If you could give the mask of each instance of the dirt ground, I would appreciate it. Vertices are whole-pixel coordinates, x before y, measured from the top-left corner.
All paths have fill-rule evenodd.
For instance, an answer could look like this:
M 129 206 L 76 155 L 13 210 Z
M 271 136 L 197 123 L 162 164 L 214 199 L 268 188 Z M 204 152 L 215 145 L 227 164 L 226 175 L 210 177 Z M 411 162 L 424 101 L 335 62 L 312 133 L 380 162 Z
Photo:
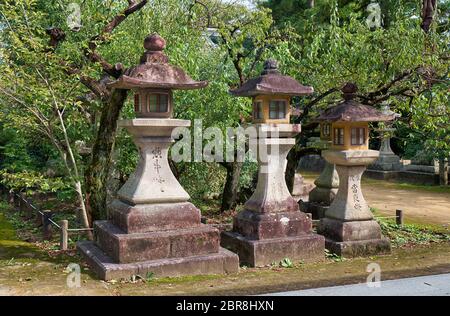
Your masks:
M 165 278 L 134 282 L 105 282 L 98 280 L 88 268 L 81 261 L 74 251 L 66 253 L 43 251 L 32 244 L 19 240 L 12 226 L 0 211 L 0 295 L 183 295 L 248 295 L 365 282 L 369 274 L 366 270 L 368 265 L 374 262 L 380 265 L 382 273 L 381 280 L 450 272 L 450 242 L 445 242 L 395 248 L 391 255 L 345 260 L 338 258 L 328 258 L 316 263 L 297 264 L 290 268 L 271 267 L 261 268 L 241 268 L 238 274 L 225 275 L 193 276 L 177 278 Z M 397 208 L 404 210 L 407 222 L 444 227 L 450 223 L 450 192 L 435 192 L 431 190 L 413 188 L 374 180 L 363 180 L 363 187 L 365 196 L 371 206 L 377 209 L 378 215 L 393 215 Z M 66 284 L 71 275 L 67 268 L 70 263 L 81 264 L 81 282 L 79 288 L 71 288 Z M 305 176 L 308 182 L 314 180 L 314 176 Z

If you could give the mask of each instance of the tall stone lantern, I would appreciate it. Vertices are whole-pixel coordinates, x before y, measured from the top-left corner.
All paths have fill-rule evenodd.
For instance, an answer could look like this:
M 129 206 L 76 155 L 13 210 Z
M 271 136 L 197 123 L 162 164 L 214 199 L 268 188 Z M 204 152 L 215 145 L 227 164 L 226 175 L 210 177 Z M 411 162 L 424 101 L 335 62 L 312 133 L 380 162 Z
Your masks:
M 318 228 L 318 232 L 326 237 L 326 246 L 331 252 L 348 257 L 390 252 L 390 241 L 383 237 L 380 226 L 375 220 L 362 194 L 361 185 L 361 177 L 367 166 L 375 161 L 380 152 L 368 149 L 369 133 L 368 123 L 393 120 L 394 116 L 385 114 L 370 106 L 360 104 L 353 99 L 357 90 L 356 85 L 349 83 L 342 88 L 344 102 L 328 109 L 318 117 L 318 121 L 331 123 L 331 136 L 332 142 L 330 150 L 323 151 L 322 156 L 331 164 L 335 164 L 339 177 L 339 188 L 336 196 L 322 219 Z
M 227 248 L 239 254 L 240 262 L 251 266 L 262 266 L 288 258 L 292 260 L 314 260 L 323 257 L 324 243 L 324 238 L 312 232 L 312 223 L 305 213 L 299 211 L 298 203 L 290 194 L 285 181 L 286 156 L 295 143 L 295 137 L 300 131 L 300 125 L 289 124 L 290 106 L 290 97 L 312 94 L 312 87 L 303 86 L 291 77 L 282 75 L 278 69 L 277 62 L 273 60 L 267 60 L 264 65 L 264 70 L 260 76 L 244 83 L 240 88 L 230 91 L 233 95 L 243 97 L 251 97 L 253 101 L 253 124 L 257 132 L 259 170 L 257 187 L 254 193 L 244 205 L 244 209 L 234 218 L 233 231 L 222 233 L 222 245 Z
M 381 171 L 382 173 L 397 172 L 402 170 L 403 165 L 400 161 L 400 159 L 393 151 L 391 147 L 391 138 L 396 130 L 393 126 L 392 121 L 381 128 L 377 130 L 380 134 L 381 142 L 379 152 L 380 150 L 380 154 L 378 158 L 369 168 Z M 400 115 L 390 110 L 389 104 L 385 103 L 382 108 L 382 112 L 387 115 L 393 115 L 396 117 L 400 116 Z
M 168 161 L 168 151 L 173 142 L 172 132 L 176 127 L 190 127 L 190 121 L 172 118 L 173 108 L 172 90 L 177 89 L 197 89 L 205 87 L 208 83 L 194 81 L 180 68 L 169 64 L 167 56 L 163 53 L 166 43 L 164 39 L 155 34 L 147 37 L 144 43 L 145 51 L 139 65 L 126 71 L 121 77 L 109 86 L 114 89 L 127 89 L 133 91 L 136 119 L 119 121 L 119 126 L 126 128 L 130 133 L 140 152 L 140 159 L 137 168 L 117 194 L 117 198 L 109 206 L 109 220 L 94 222 L 95 242 L 80 242 L 78 248 L 99 277 L 106 280 L 124 278 L 136 275 L 145 276 L 148 272 L 158 276 L 175 276 L 189 274 L 213 274 L 238 271 L 238 256 L 220 247 L 219 230 L 201 223 L 200 211 L 189 200 L 189 195 L 181 186 L 171 171 Z

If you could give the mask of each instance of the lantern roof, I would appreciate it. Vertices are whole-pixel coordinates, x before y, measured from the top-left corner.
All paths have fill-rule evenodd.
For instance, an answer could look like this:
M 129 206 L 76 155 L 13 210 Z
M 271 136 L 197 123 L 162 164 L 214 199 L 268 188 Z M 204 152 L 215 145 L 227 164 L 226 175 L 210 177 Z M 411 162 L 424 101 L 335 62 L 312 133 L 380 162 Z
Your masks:
M 180 68 L 169 64 L 169 60 L 163 51 L 166 46 L 166 41 L 157 34 L 153 34 L 146 37 L 144 43 L 145 52 L 140 59 L 140 64 L 125 71 L 126 72 L 115 81 L 107 85 L 113 88 L 123 89 L 144 88 L 171 89 L 181 89 L 185 90 L 202 88 L 208 85 L 208 81 L 195 81 Z
M 342 89 L 344 101 L 325 110 L 315 121 L 324 122 L 344 121 L 351 122 L 366 122 L 389 121 L 395 119 L 395 115 L 390 113 L 385 113 L 371 106 L 362 104 L 354 100 L 354 98 L 358 89 L 356 85 L 352 83 L 347 83 Z
M 261 95 L 279 95 L 296 96 L 312 94 L 314 91 L 312 87 L 303 85 L 290 76 L 282 75 L 278 69 L 278 62 L 272 59 L 268 59 L 264 64 L 264 69 L 260 76 L 256 78 L 253 78 L 247 81 L 240 87 L 229 92 L 234 96 L 251 97 Z

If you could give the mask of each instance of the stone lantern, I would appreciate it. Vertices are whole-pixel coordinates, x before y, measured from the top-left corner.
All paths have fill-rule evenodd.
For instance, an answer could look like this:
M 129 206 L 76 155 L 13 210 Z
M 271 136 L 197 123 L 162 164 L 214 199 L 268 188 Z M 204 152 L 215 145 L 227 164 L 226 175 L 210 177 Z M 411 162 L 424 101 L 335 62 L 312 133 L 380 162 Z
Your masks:
M 380 134 L 381 142 L 379 151 L 380 151 L 379 158 L 368 168 L 372 169 L 377 170 L 382 174 L 384 179 L 389 173 L 395 173 L 402 170 L 403 165 L 400 161 L 400 159 L 393 151 L 391 147 L 391 137 L 396 130 L 392 125 L 394 125 L 391 123 L 383 125 L 385 126 L 377 130 Z M 382 112 L 386 115 L 393 115 L 396 117 L 400 116 L 400 115 L 390 110 L 389 104 L 384 104 L 382 108 Z
M 390 241 L 383 237 L 380 226 L 375 220 L 362 194 L 361 187 L 361 177 L 367 166 L 375 161 L 380 152 L 368 149 L 369 133 L 369 122 L 393 120 L 394 116 L 384 114 L 371 106 L 363 105 L 353 100 L 358 87 L 353 84 L 349 83 L 342 88 L 344 102 L 328 109 L 318 117 L 318 121 L 331 123 L 331 149 L 322 152 L 322 156 L 331 164 L 335 164 L 339 177 L 339 188 L 336 196 L 322 219 L 318 228 L 318 232 L 326 237 L 326 246 L 331 252 L 348 257 L 355 256 L 390 252 Z
M 201 223 L 200 211 L 189 201 L 190 197 L 173 175 L 168 162 L 168 151 L 173 142 L 172 131 L 178 127 L 190 127 L 190 121 L 172 118 L 173 106 L 172 90 L 177 89 L 198 89 L 206 86 L 208 82 L 198 82 L 193 80 L 180 68 L 170 65 L 167 56 L 162 52 L 166 44 L 164 39 L 157 35 L 152 35 L 145 38 L 144 46 L 146 50 L 142 57 L 139 65 L 126 71 L 119 79 L 109 84 L 110 88 L 131 90 L 134 95 L 134 106 L 137 118 L 130 120 L 123 120 L 118 123 L 129 131 L 140 151 L 140 160 L 136 170 L 118 192 L 117 197 L 108 208 L 109 220 L 94 222 L 95 242 L 82 242 L 77 246 L 95 272 L 104 280 L 126 278 L 136 275 L 145 276 L 148 272 L 158 276 L 175 276 L 189 274 L 213 274 L 238 271 L 238 259 L 236 255 L 225 249 L 220 248 L 219 230 Z
M 264 69 L 261 76 L 245 82 L 240 88 L 230 91 L 233 95 L 243 97 L 251 97 L 253 101 L 253 120 L 257 133 L 259 171 L 257 187 L 254 193 L 244 205 L 244 209 L 234 218 L 233 231 L 222 233 L 222 245 L 227 248 L 239 254 L 240 262 L 251 266 L 262 266 L 288 258 L 292 260 L 315 260 L 323 257 L 324 243 L 324 238 L 312 232 L 312 223 L 305 213 L 299 211 L 298 203 L 290 194 L 285 181 L 286 156 L 295 143 L 295 137 L 300 131 L 300 125 L 289 124 L 290 102 L 290 97 L 311 94 L 314 89 L 302 85 L 292 78 L 281 74 L 277 68 L 277 61 L 270 60 L 265 62 Z

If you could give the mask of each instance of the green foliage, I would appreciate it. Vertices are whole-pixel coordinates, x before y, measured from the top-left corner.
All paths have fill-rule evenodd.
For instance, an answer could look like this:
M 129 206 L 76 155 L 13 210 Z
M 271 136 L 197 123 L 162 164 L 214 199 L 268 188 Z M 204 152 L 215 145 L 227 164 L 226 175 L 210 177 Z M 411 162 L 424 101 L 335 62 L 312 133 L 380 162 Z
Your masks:
M 216 163 L 183 163 L 179 165 L 179 170 L 182 171 L 180 177 L 180 181 L 187 192 L 195 199 L 201 199 L 206 195 L 215 194 L 213 193 L 219 194 L 222 190 L 226 174 L 224 169 Z
M 437 232 L 429 227 L 425 227 L 417 225 L 408 224 L 401 226 L 392 221 L 382 220 L 379 219 L 378 221 L 382 229 L 383 234 L 390 239 L 393 246 L 398 247 L 408 245 L 427 244 L 441 242 L 446 242 L 450 241 L 450 233 Z
M 334 262 L 342 262 L 346 260 L 345 258 L 329 251 L 328 249 L 325 249 L 325 257 L 333 261 Z
M 40 174 L 35 172 L 29 171 L 18 172 L 14 173 L 10 173 L 5 170 L 0 170 L 0 183 L 13 190 L 17 192 L 25 190 L 31 190 L 35 192 L 54 192 L 66 190 L 70 186 L 61 178 L 47 178 Z
M 364 101 L 376 105 L 386 100 L 404 117 L 396 124 L 399 148 L 408 157 L 413 157 L 420 149 L 428 155 L 427 159 L 449 157 L 450 135 L 448 88 L 448 31 L 449 1 L 440 1 L 436 23 L 429 34 L 425 34 L 420 27 L 420 0 L 380 1 L 383 14 L 383 28 L 370 30 L 365 23 L 367 1 L 317 0 L 311 9 L 307 0 L 268 0 L 253 11 L 240 4 L 226 4 L 218 0 L 202 0 L 209 9 L 190 0 L 152 0 L 140 11 L 129 16 L 106 40 L 97 50 L 110 64 L 121 63 L 126 67 L 136 66 L 143 51 L 143 39 L 147 34 L 157 32 L 167 40 L 166 52 L 172 64 L 182 67 L 193 79 L 209 81 L 209 86 L 201 90 L 175 92 L 175 117 L 185 119 L 202 119 L 204 130 L 210 126 L 235 127 L 250 119 L 251 101 L 246 98 L 234 98 L 227 91 L 261 72 L 262 60 L 271 57 L 278 59 L 283 72 L 294 77 L 304 84 L 312 85 L 317 93 L 311 97 L 295 98 L 299 108 L 331 88 L 338 88 L 348 81 L 356 82 L 363 97 L 381 88 L 406 71 L 412 74 L 394 84 L 388 92 L 374 99 Z M 60 150 L 54 145 L 63 143 L 62 127 L 55 117 L 54 98 L 63 111 L 70 147 L 75 148 L 75 159 L 80 171 L 81 179 L 90 159 L 78 153 L 75 144 L 82 141 L 90 148 L 95 140 L 101 109 L 99 100 L 86 98 L 87 90 L 79 81 L 81 74 L 99 78 L 103 75 L 100 65 L 87 62 L 85 50 L 92 36 L 99 33 L 106 23 L 127 6 L 128 1 L 80 1 L 82 26 L 79 31 L 70 30 L 66 21 L 69 14 L 68 6 L 73 0 L 8 0 L 2 2 L 0 20 L 2 30 L 0 52 L 0 167 L 18 175 L 15 179 L 8 178 L 13 186 L 31 185 L 47 190 L 64 190 L 58 179 L 51 181 L 46 169 L 51 169 L 59 176 L 66 173 Z M 195 200 L 207 194 L 222 192 L 225 176 L 224 168 L 217 164 L 199 163 L 177 164 L 182 184 Z M 126 132 L 119 132 L 116 144 L 115 166 L 123 180 L 133 171 L 138 158 L 135 146 Z M 48 36 L 44 31 L 50 26 L 60 27 L 67 36 L 53 54 L 48 51 Z M 340 100 L 340 93 L 333 93 L 318 102 L 303 122 L 308 123 L 319 111 Z M 257 164 L 246 162 L 240 180 L 240 190 L 251 188 Z M 61 63 L 63 59 L 81 69 L 80 74 L 68 74 Z M 122 113 L 123 118 L 134 118 L 132 102 L 128 99 Z M 48 119 L 54 138 L 48 136 L 49 131 L 36 114 Z M 213 39 L 207 37 L 207 27 L 214 27 L 217 31 Z M 22 175 L 26 178 L 21 183 L 18 178 Z
M 294 266 L 292 261 L 288 258 L 284 258 L 280 263 L 280 266 L 284 268 L 292 268 Z
M 391 103 L 391 109 L 403 115 L 396 126 L 402 130 L 400 142 L 405 148 L 408 155 L 415 155 L 412 151 L 414 144 L 423 144 L 422 149 L 430 154 L 431 158 L 448 157 L 450 153 L 449 145 L 450 130 L 450 106 L 448 90 L 449 84 L 448 34 L 438 32 L 434 28 L 426 35 L 420 26 L 420 1 L 382 1 L 382 9 L 389 13 L 389 23 L 384 23 L 383 27 L 371 30 L 366 25 L 365 2 L 347 1 L 316 1 L 316 6 L 312 9 L 285 11 L 281 10 L 283 19 L 276 20 L 279 27 L 294 28 L 298 36 L 298 40 L 279 45 L 274 50 L 275 55 L 281 62 L 284 71 L 296 77 L 299 81 L 314 86 L 317 96 L 333 88 L 340 88 L 345 82 L 352 81 L 358 85 L 362 101 L 377 106 L 383 101 Z M 315 116 L 321 110 L 340 101 L 340 93 L 333 93 L 319 101 L 304 122 Z M 274 9 L 281 8 L 287 4 L 305 7 L 307 1 L 269 1 Z M 449 14 L 448 5 L 440 11 L 439 16 Z M 389 89 L 374 95 L 369 94 L 389 85 Z M 301 98 L 298 105 L 306 104 L 309 99 Z

